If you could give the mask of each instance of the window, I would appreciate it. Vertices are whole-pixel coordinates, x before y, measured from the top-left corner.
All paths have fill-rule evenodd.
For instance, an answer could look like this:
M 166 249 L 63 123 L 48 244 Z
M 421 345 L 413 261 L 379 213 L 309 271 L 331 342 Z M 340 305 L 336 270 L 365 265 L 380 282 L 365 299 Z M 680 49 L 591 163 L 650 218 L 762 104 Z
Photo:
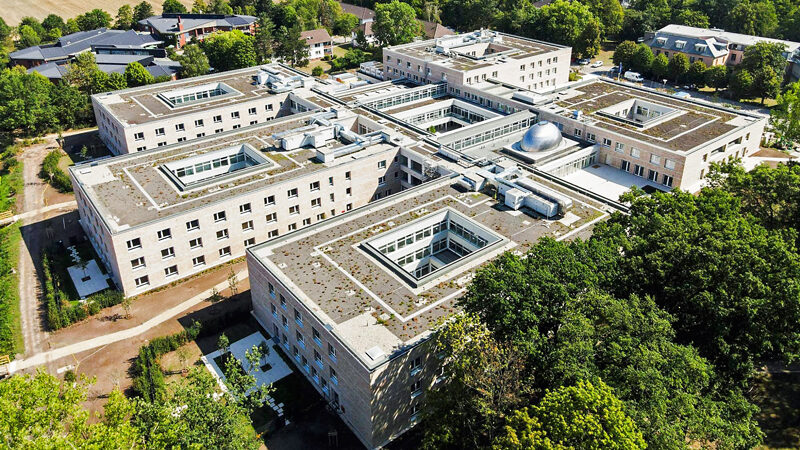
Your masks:
M 240 214 L 248 214 L 252 212 L 251 204 L 250 203 L 246 203 L 241 205 L 240 206 L 239 208 Z
M 622 153 L 623 153 L 624 149 L 624 145 L 621 143 L 617 142 L 615 145 L 615 151 Z
M 420 372 L 422 367 L 421 362 L 421 357 L 416 357 L 411 361 L 410 370 L 412 376 L 415 375 Z
M 621 170 L 628 172 L 630 171 L 630 162 L 625 160 L 621 160 L 620 167 Z
M 304 348 L 305 348 L 304 337 L 299 331 L 296 331 L 296 341 Z
M 336 361 L 336 350 L 329 342 L 328 344 L 328 354 L 331 360 Z
M 294 205 L 289 207 L 289 214 L 292 215 L 296 215 L 300 214 L 300 209 L 299 205 Z
M 270 195 L 264 199 L 265 206 L 270 206 L 275 205 L 275 197 L 274 195 Z
M 311 204 L 312 208 L 320 207 L 321 205 L 321 198 L 315 198 L 317 199 L 312 199 Z
M 632 147 L 630 152 L 631 156 L 635 158 L 639 158 L 640 156 L 640 151 L 637 149 Z
M 302 327 L 303 325 L 303 321 L 302 317 L 300 313 L 297 309 L 294 309 L 294 315 L 295 321 L 298 325 Z
M 142 247 L 140 238 L 133 238 L 135 239 L 128 240 L 127 243 L 127 248 L 129 251 L 141 248 Z
M 351 172 L 349 171 L 348 170 L 345 174 L 345 179 L 347 180 L 351 180 Z
M 655 182 L 658 182 L 658 177 L 659 173 L 653 170 L 649 170 L 648 175 L 648 180 Z
M 185 125 L 182 123 L 174 125 L 177 132 L 181 132 L 185 131 Z
M 315 181 L 315 182 L 310 183 L 310 190 L 313 191 L 317 191 L 320 189 L 320 185 L 319 181 Z
M 293 223 L 288 225 L 288 231 L 293 231 L 297 230 L 297 224 L 295 223 Z
M 254 228 L 253 222 L 254 221 L 250 220 L 243 223 L 242 224 L 242 230 L 245 231 L 252 231 Z
M 202 127 L 204 126 L 204 122 L 203 119 L 199 119 L 194 121 L 195 127 Z
M 660 161 L 661 157 L 655 154 L 651 154 L 650 158 L 650 162 L 654 164 L 660 164 Z
M 422 381 L 420 380 L 416 380 L 412 383 L 411 388 L 411 393 L 412 397 L 416 397 L 422 393 Z
M 217 115 L 213 117 L 213 122 L 216 123 L 221 123 L 222 121 L 222 117 L 221 115 Z
M 594 142 L 596 141 L 596 137 L 594 133 L 587 132 L 586 134 L 586 138 L 588 142 Z
M 346 189 L 346 194 L 348 197 L 352 195 L 352 191 L 350 187 L 349 187 L 347 188 Z
M 131 264 L 133 270 L 138 269 L 146 267 L 144 257 L 138 257 L 138 258 L 131 260 Z
M 281 317 L 282 327 L 286 330 L 288 330 L 288 321 L 285 316 L 281 315 Z
M 352 203 L 348 203 L 346 206 L 346 211 L 351 211 L 352 209 Z
M 307 219 L 303 219 L 302 224 L 303 226 L 307 226 L 311 224 L 311 219 L 309 218 L 305 218 Z
M 333 186 L 334 184 L 334 177 L 329 177 L 329 186 Z
M 218 128 L 220 129 L 215 129 L 214 133 L 216 134 L 220 133 L 224 131 L 223 128 Z
M 226 247 L 219 249 L 218 254 L 219 252 L 220 257 L 227 257 L 231 256 L 231 250 L 230 246 L 226 246 Z
M 229 235 L 228 233 L 228 229 L 221 229 L 223 230 L 218 230 L 216 233 L 217 240 L 221 240 L 228 239 Z
M 329 377 L 331 381 L 334 385 L 338 385 L 338 378 L 335 369 L 332 367 L 330 367 L 329 370 Z
M 171 258 L 175 256 L 174 247 L 171 247 L 163 249 L 162 248 L 161 253 L 162 259 L 167 259 Z
M 577 128 L 574 131 L 574 136 L 579 137 L 581 137 L 582 133 L 582 130 Z
M 673 160 L 669 159 L 665 159 L 665 165 L 664 163 L 665 168 L 670 170 L 674 170 L 676 166 L 676 162 Z
M 317 329 L 312 327 L 312 338 L 317 345 L 321 346 L 320 334 L 319 333 L 317 330 Z
M 159 142 L 157 143 L 157 147 L 166 146 L 167 143 L 165 141 L 163 142 Z
M 271 230 L 268 234 L 268 238 L 273 238 L 278 236 L 279 234 L 277 229 L 275 230 Z
M 135 284 L 137 288 L 143 287 L 149 285 L 149 277 L 146 275 L 135 279 Z
M 232 126 L 232 129 L 237 129 L 241 127 L 241 125 L 240 124 L 236 124 Z
M 134 138 L 137 142 L 138 141 L 144 140 L 144 134 L 143 132 L 139 132 L 134 134 Z
M 165 135 L 165 130 L 162 126 L 162 128 L 157 128 L 155 131 L 155 135 L 157 136 L 161 136 Z
M 298 197 L 298 189 L 296 188 L 295 188 L 288 190 L 287 193 L 288 198 L 293 198 Z
M 173 265 L 164 269 L 165 275 L 167 277 L 174 276 L 178 274 L 178 270 L 177 265 Z
M 254 107 L 248 109 L 248 114 L 251 115 L 256 115 L 256 108 Z
M 192 259 L 193 266 L 196 266 L 194 267 L 205 265 L 205 257 L 201 255 L 202 256 L 198 256 Z
M 324 220 L 326 217 L 325 213 L 319 213 L 321 214 L 317 214 L 316 219 L 318 221 Z
M 195 219 L 190 221 L 186 222 L 186 227 L 188 232 L 189 231 L 197 230 L 200 228 L 199 225 L 199 219 Z
M 204 137 L 205 135 L 205 133 L 199 133 L 195 136 L 198 138 Z
M 249 238 L 244 241 L 244 246 L 247 247 L 251 246 L 255 244 L 255 238 Z
M 271 104 L 267 104 L 269 105 L 265 105 L 265 109 L 268 111 L 273 111 L 273 105 Z
M 383 160 L 378 162 L 378 168 L 381 169 L 386 168 L 386 160 Z
M 142 147 L 137 147 L 136 151 L 139 152 L 137 151 L 142 151 L 146 150 L 146 146 L 140 146 Z
M 266 215 L 266 221 L 267 223 L 276 222 L 277 220 L 277 214 L 275 213 L 271 213 Z
M 235 111 L 231 113 L 231 118 L 234 119 L 238 119 L 240 117 L 240 113 L 237 111 Z
M 186 140 L 186 137 L 184 136 L 182 137 L 178 137 L 177 142 L 182 142 Z
M 172 237 L 171 234 L 171 230 L 170 228 L 166 228 L 157 232 L 158 239 L 161 240 L 169 239 Z
M 198 237 L 189 241 L 190 249 L 193 249 L 200 248 L 203 246 L 202 242 L 202 238 Z
M 279 299 L 281 307 L 285 310 L 287 307 L 287 303 L 285 297 L 282 295 L 284 294 L 279 294 Z
M 641 177 L 645 176 L 644 175 L 644 167 L 643 167 L 639 165 L 635 165 L 634 168 L 634 175 Z
M 213 216 L 215 222 L 225 221 L 226 219 L 226 215 L 225 211 L 222 211 L 215 213 Z
M 380 185 L 384 185 L 386 183 L 385 176 L 382 176 L 378 178 L 378 184 Z
M 322 361 L 321 356 L 315 349 L 314 352 L 314 362 L 321 368 L 325 367 Z
M 612 142 L 611 140 L 607 138 L 603 138 L 603 142 L 602 140 L 603 145 L 607 146 L 611 147 L 610 146 Z

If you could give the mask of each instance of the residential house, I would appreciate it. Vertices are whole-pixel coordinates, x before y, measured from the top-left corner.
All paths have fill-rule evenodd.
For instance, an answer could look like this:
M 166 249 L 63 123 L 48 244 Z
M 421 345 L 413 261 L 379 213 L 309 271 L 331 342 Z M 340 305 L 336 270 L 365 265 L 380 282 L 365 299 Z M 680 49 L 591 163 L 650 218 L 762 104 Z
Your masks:
M 177 48 L 181 48 L 193 39 L 202 40 L 209 35 L 217 31 L 226 31 L 239 30 L 247 34 L 254 34 L 257 17 L 245 15 L 195 14 L 171 13 L 147 18 L 138 22 L 140 26 L 165 40 L 169 40 Z
M 333 51 L 332 43 L 332 39 L 326 28 L 314 29 L 316 30 L 303 31 L 301 34 L 301 38 L 309 48 L 309 60 L 313 60 L 320 59 L 327 55 L 332 55 Z

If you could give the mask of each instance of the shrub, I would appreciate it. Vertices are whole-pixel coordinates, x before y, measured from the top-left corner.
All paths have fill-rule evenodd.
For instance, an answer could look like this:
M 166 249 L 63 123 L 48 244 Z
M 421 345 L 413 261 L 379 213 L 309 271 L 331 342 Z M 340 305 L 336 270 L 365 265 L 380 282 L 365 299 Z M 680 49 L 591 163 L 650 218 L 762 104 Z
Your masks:
M 317 66 L 312 69 L 312 76 L 318 77 L 323 75 L 324 72 L 321 66 Z
M 133 374 L 133 391 L 139 396 L 150 402 L 161 400 L 166 392 L 165 378 L 159 363 L 159 358 L 163 355 L 172 351 L 197 338 L 201 328 L 200 323 L 194 322 L 190 327 L 175 334 L 155 338 L 148 344 L 141 347 L 132 368 Z
M 55 188 L 62 192 L 72 192 L 72 185 L 69 177 L 58 165 L 61 158 L 61 152 L 58 150 L 53 150 L 44 158 L 40 175 L 41 178 L 47 181 Z

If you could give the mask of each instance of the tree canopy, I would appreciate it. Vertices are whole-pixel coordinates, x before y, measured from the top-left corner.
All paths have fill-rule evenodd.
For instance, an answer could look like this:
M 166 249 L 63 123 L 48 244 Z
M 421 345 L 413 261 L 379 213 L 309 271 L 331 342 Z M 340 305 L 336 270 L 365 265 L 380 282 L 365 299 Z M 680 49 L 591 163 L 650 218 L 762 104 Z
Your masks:
M 420 34 L 420 24 L 416 19 L 414 9 L 409 5 L 396 0 L 393 0 L 389 3 L 377 4 L 375 12 L 376 16 L 372 27 L 375 34 L 376 39 L 384 46 L 398 45 L 410 42 Z

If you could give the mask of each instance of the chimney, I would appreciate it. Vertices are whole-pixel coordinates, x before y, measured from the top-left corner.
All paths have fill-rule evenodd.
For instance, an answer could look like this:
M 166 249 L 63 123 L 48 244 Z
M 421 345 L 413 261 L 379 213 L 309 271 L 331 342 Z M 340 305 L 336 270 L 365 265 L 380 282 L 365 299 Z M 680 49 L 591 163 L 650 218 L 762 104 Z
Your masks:
M 183 31 L 183 26 L 180 15 L 179 17 L 178 15 L 178 20 L 177 25 L 178 23 L 178 29 L 179 31 Z

